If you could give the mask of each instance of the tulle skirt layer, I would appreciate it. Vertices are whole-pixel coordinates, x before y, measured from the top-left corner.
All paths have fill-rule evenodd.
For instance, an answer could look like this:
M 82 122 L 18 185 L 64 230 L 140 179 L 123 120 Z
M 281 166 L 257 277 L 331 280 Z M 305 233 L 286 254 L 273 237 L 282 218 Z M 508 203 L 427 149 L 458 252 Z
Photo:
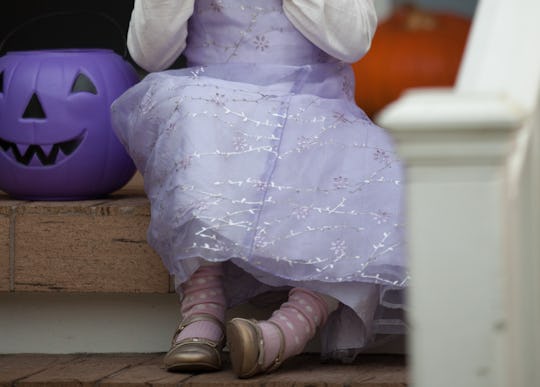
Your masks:
M 349 334 L 327 339 L 326 353 L 338 353 L 344 346 L 363 347 L 374 333 L 394 333 L 403 329 L 401 317 L 392 314 L 404 307 L 403 293 L 408 281 L 403 239 L 403 170 L 388 134 L 369 119 L 350 97 L 354 86 L 350 67 L 339 64 L 324 64 L 312 66 L 230 65 L 194 67 L 151 74 L 115 101 L 112 108 L 113 127 L 144 177 L 146 191 L 151 203 L 151 222 L 148 232 L 149 243 L 158 253 L 179 284 L 187 280 L 203 261 L 226 262 L 228 292 L 231 304 L 238 303 L 261 292 L 281 287 L 302 286 L 337 297 L 345 305 L 330 321 L 329 326 L 356 319 L 358 329 L 351 328 Z

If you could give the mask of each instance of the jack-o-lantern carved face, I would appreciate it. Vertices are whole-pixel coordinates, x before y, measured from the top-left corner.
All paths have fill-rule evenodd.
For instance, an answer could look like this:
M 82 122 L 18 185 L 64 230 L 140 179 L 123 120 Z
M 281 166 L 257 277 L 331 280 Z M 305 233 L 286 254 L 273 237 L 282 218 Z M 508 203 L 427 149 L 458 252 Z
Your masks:
M 135 169 L 131 160 L 114 134 L 110 125 L 110 106 L 111 102 L 139 79 L 132 67 L 114 52 L 107 50 L 47 50 L 8 53 L 0 59 L 0 188 L 16 197 L 37 198 L 79 198 L 101 196 L 121 187 L 133 176 Z
M 76 150 L 82 142 L 86 132 L 84 129 L 79 135 L 56 142 L 40 143 L 18 143 L 12 142 L 0 136 L 0 147 L 5 153 L 9 157 L 13 158 L 16 162 L 26 166 L 36 167 L 54 165 L 64 160 Z M 28 124 L 41 121 L 46 122 L 47 116 L 37 94 L 33 93 L 21 117 L 21 121 L 26 121 Z M 75 79 L 70 93 L 89 93 L 97 95 L 96 87 L 88 77 L 81 72 Z M 0 73 L 0 93 L 3 93 L 3 73 Z

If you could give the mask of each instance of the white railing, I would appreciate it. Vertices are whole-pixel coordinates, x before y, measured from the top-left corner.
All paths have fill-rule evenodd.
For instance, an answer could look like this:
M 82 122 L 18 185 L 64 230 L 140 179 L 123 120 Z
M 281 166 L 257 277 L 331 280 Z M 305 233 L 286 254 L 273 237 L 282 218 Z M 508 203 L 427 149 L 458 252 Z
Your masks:
M 416 387 L 496 387 L 528 387 L 540 384 L 540 263 L 540 164 L 540 107 L 538 100 L 540 85 L 540 51 L 536 46 L 540 36 L 540 3 L 536 0 L 480 0 L 456 86 L 450 89 L 425 89 L 411 90 L 381 112 L 376 121 L 393 133 L 407 169 L 407 226 L 412 279 L 410 298 L 412 383 Z

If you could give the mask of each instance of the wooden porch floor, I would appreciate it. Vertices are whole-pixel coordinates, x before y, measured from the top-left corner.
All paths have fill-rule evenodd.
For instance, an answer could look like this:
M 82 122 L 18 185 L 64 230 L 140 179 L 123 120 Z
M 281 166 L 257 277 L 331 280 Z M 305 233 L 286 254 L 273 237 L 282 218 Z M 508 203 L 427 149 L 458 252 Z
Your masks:
M 405 355 L 372 355 L 360 356 L 354 364 L 347 365 L 337 364 L 321 364 L 317 355 L 301 355 L 285 363 L 282 368 L 274 373 L 245 380 L 236 378 L 226 359 L 223 371 L 205 374 L 179 374 L 169 373 L 164 370 L 161 363 L 163 354 L 102 354 L 52 355 L 23 354 L 19 355 L 0 355 L 0 387 L 11 387 L 130 387 L 141 386 L 150 387 L 201 387 L 205 386 L 220 387 L 230 386 L 253 387 L 338 387 L 400 387 L 408 385 Z

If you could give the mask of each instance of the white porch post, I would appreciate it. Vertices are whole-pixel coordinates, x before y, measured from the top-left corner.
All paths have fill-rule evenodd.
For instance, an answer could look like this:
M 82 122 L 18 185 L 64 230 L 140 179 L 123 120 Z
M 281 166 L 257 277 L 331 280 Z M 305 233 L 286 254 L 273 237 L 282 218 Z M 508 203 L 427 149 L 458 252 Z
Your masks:
M 507 316 L 504 305 L 504 260 L 507 249 L 504 222 L 506 163 L 513 133 L 520 123 L 520 117 L 510 106 L 498 98 L 456 97 L 450 92 L 432 91 L 408 95 L 381 117 L 380 124 L 391 129 L 398 143 L 398 147 L 407 167 L 407 223 L 411 277 L 410 302 L 412 369 L 412 382 L 415 387 L 487 387 L 504 386 L 499 382 L 504 379 L 504 354 L 499 346 L 504 346 Z M 414 111 L 419 108 L 423 110 L 421 115 Z
M 540 32 L 540 3 L 536 0 L 480 0 L 457 85 L 452 89 L 411 90 L 383 111 L 375 121 L 392 132 L 407 169 L 407 224 L 411 271 L 410 308 L 411 326 L 412 380 L 414 387 L 529 387 L 538 385 L 540 377 L 540 204 L 540 111 L 538 96 L 540 89 L 540 51 L 536 47 Z
M 506 261 L 508 273 L 507 283 L 508 287 L 508 308 L 511 319 L 509 326 L 508 349 L 509 386 L 537 386 L 540 380 L 540 204 L 540 102 L 534 113 L 525 124 L 515 145 L 515 152 L 509 163 L 508 207 L 506 208 L 508 223 L 508 236 L 511 248 Z

